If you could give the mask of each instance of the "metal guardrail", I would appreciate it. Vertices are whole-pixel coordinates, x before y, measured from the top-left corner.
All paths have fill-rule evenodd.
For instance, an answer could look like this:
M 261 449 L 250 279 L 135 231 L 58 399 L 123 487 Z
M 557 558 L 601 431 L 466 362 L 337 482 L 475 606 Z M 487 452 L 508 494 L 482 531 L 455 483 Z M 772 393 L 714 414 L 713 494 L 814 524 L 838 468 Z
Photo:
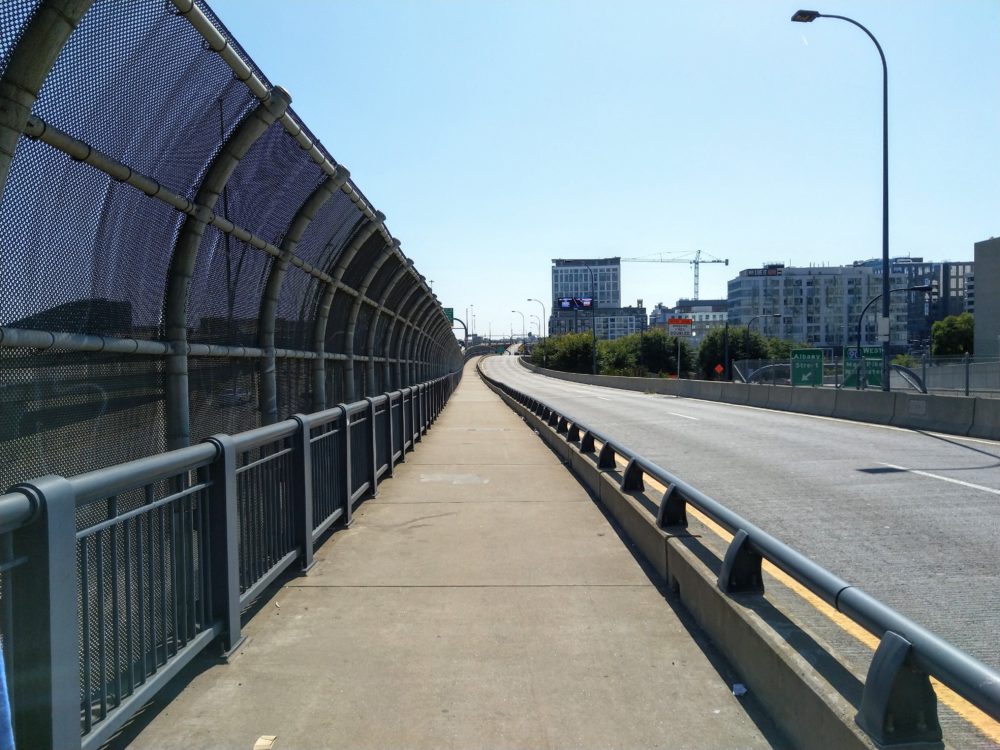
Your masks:
M 100 747 L 196 655 L 215 641 L 229 654 L 241 644 L 241 613 L 280 575 L 297 562 L 306 570 L 312 565 L 314 545 L 337 522 L 349 524 L 355 504 L 376 492 L 379 483 L 421 438 L 440 411 L 461 375 L 459 371 L 432 381 L 237 434 L 211 436 L 204 443 L 68 478 L 50 475 L 17 485 L 0 497 L 0 620 L 17 746 L 37 750 Z
M 480 377 L 540 417 L 584 454 L 594 454 L 598 470 L 615 470 L 617 455 L 629 461 L 621 477 L 622 491 L 644 490 L 643 477 L 650 476 L 667 487 L 659 504 L 656 523 L 662 529 L 687 526 L 686 507 L 690 505 L 734 535 L 719 572 L 718 587 L 726 593 L 763 592 L 762 560 L 767 560 L 881 640 L 869 668 L 857 722 L 878 744 L 889 745 L 942 739 L 936 712 L 936 699 L 927 675 L 934 677 L 994 719 L 1000 721 L 1000 674 L 826 569 L 617 440 L 527 394 L 490 377 L 480 370 Z

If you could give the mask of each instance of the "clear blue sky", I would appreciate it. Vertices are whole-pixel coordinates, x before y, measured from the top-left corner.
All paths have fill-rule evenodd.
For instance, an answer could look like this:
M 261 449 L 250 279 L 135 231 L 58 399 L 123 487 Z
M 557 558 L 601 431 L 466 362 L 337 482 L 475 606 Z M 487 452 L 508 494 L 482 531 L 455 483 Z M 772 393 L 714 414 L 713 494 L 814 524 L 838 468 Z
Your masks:
M 881 68 L 875 47 L 861 31 L 840 20 L 790 23 L 797 1 L 747 0 L 678 1 L 388 0 L 312 1 L 208 0 L 271 80 L 292 92 L 294 108 L 372 201 L 437 294 L 460 317 L 474 304 L 477 333 L 519 331 L 522 319 L 511 309 L 541 315 L 529 298 L 550 299 L 550 258 L 704 252 L 731 262 L 701 266 L 701 298 L 724 297 L 728 278 L 766 262 L 836 265 L 881 255 Z M 1000 234 L 1000 0 L 842 0 L 808 7 L 857 19 L 880 39 L 889 64 L 890 189 L 890 253 L 934 260 L 972 260 L 974 242 Z M 669 304 L 692 293 L 692 271 L 688 264 L 623 263 L 622 303 Z

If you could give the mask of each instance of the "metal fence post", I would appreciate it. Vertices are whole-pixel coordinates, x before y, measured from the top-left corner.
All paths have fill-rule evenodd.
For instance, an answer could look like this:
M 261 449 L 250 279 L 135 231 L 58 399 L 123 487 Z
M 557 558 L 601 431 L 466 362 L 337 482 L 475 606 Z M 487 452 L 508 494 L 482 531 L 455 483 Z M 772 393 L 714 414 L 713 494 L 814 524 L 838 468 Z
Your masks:
M 10 639 L 13 647 L 12 696 L 17 746 L 45 750 L 61 750 L 81 747 L 81 717 L 77 551 L 75 494 L 69 481 L 62 477 L 49 475 L 11 488 L 28 496 L 38 507 L 41 517 L 14 533 L 14 557 L 27 557 L 27 562 L 12 572 L 12 599 L 14 603 Z
M 387 454 L 387 473 L 391 479 L 394 475 L 394 422 L 392 408 L 393 402 L 392 397 L 389 392 L 385 392 L 386 404 L 386 412 L 387 430 L 386 434 Z M 399 407 L 402 408 L 402 403 Z
M 242 645 L 244 638 L 241 633 L 239 534 L 236 469 L 237 451 L 231 435 L 219 434 L 207 439 L 218 448 L 217 458 L 210 466 L 209 514 L 211 573 L 213 620 L 222 622 L 223 628 L 221 636 L 223 655 L 228 656 Z
M 965 376 L 964 393 L 965 397 L 970 395 L 970 364 L 971 360 L 967 352 L 963 354 L 964 374 Z
M 378 492 L 377 484 L 378 480 L 378 457 L 377 444 L 376 411 L 375 400 L 371 397 L 365 397 L 368 407 L 367 411 L 368 415 L 368 438 L 367 443 L 371 453 L 371 459 L 368 463 L 370 474 L 370 483 L 369 487 L 372 497 L 377 496 Z
M 350 432 L 350 419 L 346 404 L 342 403 L 337 406 L 341 411 L 341 416 L 343 420 L 342 435 L 342 456 L 344 471 L 345 493 L 344 526 L 350 527 L 353 520 L 351 495 L 353 494 L 351 437 Z
M 302 551 L 301 569 L 304 573 L 314 566 L 313 519 L 313 479 L 311 449 L 311 429 L 305 416 L 297 413 L 291 417 L 298 423 L 298 428 L 292 437 L 293 445 L 293 504 L 298 541 Z

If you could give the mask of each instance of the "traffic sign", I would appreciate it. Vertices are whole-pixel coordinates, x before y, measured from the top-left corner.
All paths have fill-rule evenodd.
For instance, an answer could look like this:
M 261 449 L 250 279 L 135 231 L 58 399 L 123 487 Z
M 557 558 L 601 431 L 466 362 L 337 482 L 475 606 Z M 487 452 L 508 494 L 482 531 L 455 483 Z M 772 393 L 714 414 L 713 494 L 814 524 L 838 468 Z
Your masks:
M 724 372 L 725 369 L 722 364 L 717 364 L 714 369 L 715 372 L 720 375 Z
M 823 350 L 818 348 L 807 348 L 791 350 L 791 385 L 796 386 L 819 386 L 823 384 Z
M 454 308 L 447 307 L 443 309 L 444 313 L 450 323 L 454 323 Z
M 675 337 L 680 336 L 690 337 L 692 332 L 693 319 L 685 318 L 669 318 L 667 322 L 668 334 Z
M 863 370 L 863 380 L 868 386 L 881 387 L 882 381 L 882 359 L 883 355 L 881 346 L 865 346 L 861 348 L 862 362 L 860 368 L 857 357 L 857 347 L 849 347 L 846 352 L 844 387 L 853 388 L 858 386 L 858 375 L 859 369 Z

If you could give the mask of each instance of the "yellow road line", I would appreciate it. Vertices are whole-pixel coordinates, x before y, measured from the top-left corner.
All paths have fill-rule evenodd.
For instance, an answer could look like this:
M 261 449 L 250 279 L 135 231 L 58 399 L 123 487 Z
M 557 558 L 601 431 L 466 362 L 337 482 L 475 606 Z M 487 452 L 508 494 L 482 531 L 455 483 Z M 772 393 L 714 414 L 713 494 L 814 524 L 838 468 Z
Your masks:
M 879 646 L 879 639 L 823 600 L 797 581 L 765 559 L 762 564 L 762 570 L 795 593 L 848 634 L 873 651 Z M 931 676 L 930 680 L 939 700 L 973 726 L 992 742 L 1000 743 L 1000 723 Z M 686 511 L 728 544 L 734 536 L 699 511 L 689 505 Z M 666 492 L 666 487 L 654 478 L 644 474 L 644 483 L 661 492 Z M 616 464 L 623 469 L 627 466 L 627 462 L 616 453 Z M 595 445 L 603 445 L 602 441 L 595 440 Z

